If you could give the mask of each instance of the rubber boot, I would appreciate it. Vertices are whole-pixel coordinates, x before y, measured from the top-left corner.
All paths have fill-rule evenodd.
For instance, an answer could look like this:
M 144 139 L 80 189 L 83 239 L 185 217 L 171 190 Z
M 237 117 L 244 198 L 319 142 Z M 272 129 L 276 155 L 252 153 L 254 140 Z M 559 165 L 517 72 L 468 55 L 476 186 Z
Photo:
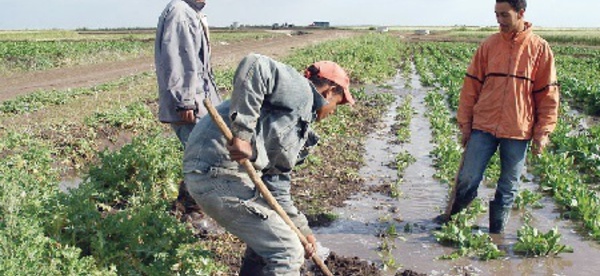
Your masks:
M 470 201 L 468 202 L 458 200 L 454 199 L 456 200 L 453 202 L 450 214 L 450 217 L 446 216 L 446 214 L 441 214 L 434 218 L 434 222 L 438 224 L 446 224 L 449 220 L 450 222 L 451 216 L 452 216 L 458 213 L 467 207 L 470 203 Z
M 181 181 L 179 187 L 177 201 L 182 208 L 183 208 L 183 212 L 182 213 L 186 214 L 192 212 L 196 212 L 200 210 L 200 208 L 196 203 L 194 199 L 192 198 L 187 189 L 187 187 L 183 181 Z
M 504 229 L 509 217 L 510 213 L 510 208 L 497 204 L 492 201 L 489 204 L 489 234 L 498 234 L 503 233 Z
M 264 275 L 263 270 L 266 265 L 266 263 L 262 257 L 255 253 L 249 246 L 246 250 L 242 263 L 240 270 L 239 276 L 260 276 Z
M 467 201 L 455 200 L 452 206 L 450 215 L 452 216 L 458 213 L 467 208 L 471 201 Z

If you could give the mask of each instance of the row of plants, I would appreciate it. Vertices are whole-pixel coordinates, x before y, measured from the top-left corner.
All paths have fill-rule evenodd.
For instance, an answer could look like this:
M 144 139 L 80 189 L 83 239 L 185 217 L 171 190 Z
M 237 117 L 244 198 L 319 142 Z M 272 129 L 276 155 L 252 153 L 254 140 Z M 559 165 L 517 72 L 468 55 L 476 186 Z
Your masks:
M 306 65 L 319 60 L 326 60 L 334 57 L 333 61 L 337 63 L 344 68 L 351 77 L 353 83 L 358 83 L 362 84 L 371 83 L 377 83 L 384 79 L 389 79 L 396 75 L 397 69 L 402 60 L 398 53 L 403 51 L 405 46 L 393 36 L 381 34 L 368 34 L 348 40 L 339 40 L 316 47 L 310 47 L 300 50 L 297 57 L 286 59 L 287 63 L 292 65 L 297 68 L 304 68 Z
M 561 96 L 572 106 L 588 114 L 596 116 L 600 115 L 600 84 L 597 79 L 597 74 L 600 70 L 600 50 L 583 49 L 570 46 L 572 47 L 554 47 L 556 59 L 558 78 L 561 85 Z
M 45 70 L 53 68 L 73 66 L 83 64 L 91 64 L 111 60 L 122 60 L 134 57 L 148 55 L 152 53 L 154 45 L 152 41 L 130 41 L 120 40 L 104 41 L 100 40 L 98 41 L 39 41 L 35 42 L 27 41 L 0 41 L 0 73 L 5 72 L 15 72 Z
M 77 101 L 80 96 L 86 96 L 99 95 L 107 91 L 113 90 L 125 84 L 138 84 L 142 81 L 144 81 L 153 74 L 148 72 L 141 74 L 122 78 L 115 81 L 91 87 L 46 91 L 38 91 L 11 99 L 0 102 L 0 116 L 7 116 L 18 115 L 28 113 L 32 113 L 50 106 L 61 105 L 67 105 L 72 102 Z
M 554 30 L 550 29 L 534 29 L 534 32 L 542 37 L 550 43 L 562 45 L 562 44 L 586 46 L 596 46 L 600 45 L 600 33 L 598 30 L 590 29 Z M 482 40 L 499 31 L 497 27 L 484 27 L 482 28 L 474 29 L 462 28 L 450 30 L 448 35 L 464 39 L 475 40 Z
M 391 130 L 395 137 L 394 143 L 403 144 L 409 142 L 411 137 L 410 126 L 415 111 L 412 105 L 413 95 L 407 94 L 403 99 L 402 103 L 396 108 L 396 115 Z M 378 251 L 385 269 L 392 269 L 397 270 L 403 266 L 397 263 L 392 252 L 396 247 L 396 240 L 402 238 L 396 228 L 396 224 L 388 218 L 382 218 L 381 221 L 388 223 L 387 228 L 379 234 L 381 241 Z M 401 185 L 404 181 L 404 176 L 406 168 L 417 161 L 407 150 L 400 150 L 389 167 L 395 168 L 397 176 L 396 181 L 390 183 L 390 196 L 393 198 L 399 198 L 402 194 Z M 403 77 L 411 73 L 411 68 L 404 65 L 409 62 L 404 57 L 402 72 Z M 410 82 L 410 79 L 405 79 L 406 84 Z M 405 70 L 409 70 L 407 74 Z M 408 54 L 408 51 L 403 52 Z
M 396 109 L 395 123 L 392 126 L 392 130 L 395 135 L 395 142 L 402 144 L 409 142 L 411 134 L 410 131 L 410 124 L 415 111 L 412 105 L 413 96 L 409 94 L 404 97 L 403 101 Z M 401 150 L 396 156 L 391 167 L 396 168 L 397 174 L 397 180 L 391 184 L 391 194 L 392 198 L 396 198 L 400 197 L 402 193 L 400 187 L 403 182 L 405 169 L 417 160 L 406 150 Z
M 79 34 L 73 31 L 32 31 L 30 32 L 0 32 L 0 74 L 16 73 L 20 72 L 45 70 L 49 69 L 99 63 L 108 61 L 125 60 L 145 56 L 152 56 L 154 49 L 154 33 L 144 34 L 133 34 L 125 32 L 120 33 L 108 31 L 93 35 L 87 34 Z M 227 43 L 251 40 L 261 40 L 275 37 L 279 34 L 253 31 L 249 32 L 225 31 L 227 32 L 211 32 L 211 39 L 213 43 Z
M 599 142 L 600 126 L 586 123 L 586 116 L 581 114 L 596 115 L 600 114 L 600 107 L 598 103 L 600 95 L 600 85 L 596 77 L 596 73 L 600 68 L 599 58 L 600 53 L 599 49 L 568 46 L 553 47 L 556 56 L 557 70 L 562 100 L 559 119 L 556 129 L 551 136 L 551 146 L 538 158 L 533 159 L 534 171 L 539 180 L 541 189 L 553 197 L 555 201 L 561 208 L 562 216 L 576 222 L 580 225 L 582 234 L 600 242 L 600 198 L 598 194 L 597 184 L 600 177 L 600 153 Z
M 12 245 L 2 244 L 2 250 L 17 246 L 21 252 L 3 255 L 16 257 L 0 260 L 0 271 L 4 275 L 20 275 L 17 264 L 21 256 L 37 257 L 31 268 L 59 266 L 56 270 L 49 269 L 25 274 L 60 275 L 85 274 L 112 275 L 135 274 L 210 274 L 222 269 L 215 264 L 205 246 L 193 237 L 193 232 L 167 212 L 170 202 L 176 195 L 178 182 L 180 178 L 180 149 L 177 139 L 164 136 L 163 130 L 146 105 L 138 103 L 124 109 L 120 107 L 85 118 L 87 127 L 98 129 L 137 129 L 140 134 L 132 142 L 116 152 L 107 151 L 97 152 L 99 161 L 88 165 L 89 173 L 79 188 L 66 193 L 59 191 L 61 169 L 54 166 L 59 158 L 73 158 L 81 153 L 69 151 L 41 137 L 7 132 L 2 138 L 1 152 L 7 156 L 0 164 L 4 170 L 0 181 L 10 194 L 2 194 L 14 200 L 3 200 L 1 218 L 16 221 L 1 228 L 2 238 L 8 238 L 4 234 L 17 233 L 29 223 L 37 225 L 21 239 L 7 239 Z M 72 260 L 62 265 L 60 256 L 67 254 Z M 77 141 L 93 143 L 93 137 L 82 137 Z M 45 247 L 42 241 L 52 244 Z M 33 239 L 35 235 L 44 238 Z
M 339 106 L 334 117 L 330 117 L 324 122 L 315 125 L 315 131 L 322 136 L 318 146 L 313 154 L 309 156 L 305 165 L 297 171 L 297 179 L 292 187 L 293 194 L 297 186 L 310 186 L 316 189 L 308 196 L 295 195 L 296 205 L 309 217 L 326 217 L 334 220 L 336 215 L 331 213 L 331 203 L 330 193 L 342 194 L 348 197 L 357 191 L 342 184 L 357 183 L 362 181 L 358 173 L 361 166 L 364 162 L 363 155 L 364 134 L 369 132 L 375 124 L 364 122 L 376 122 L 387 110 L 388 106 L 394 102 L 395 97 L 388 93 L 367 94 L 364 88 L 352 89 L 357 103 L 354 107 Z M 375 35 L 371 34 L 352 38 L 323 43 L 316 47 L 310 47 L 296 51 L 294 55 L 286 58 L 285 62 L 300 70 L 317 60 L 332 60 L 347 70 L 354 85 L 369 83 L 379 83 L 394 76 L 400 60 L 396 58 L 383 58 L 382 51 L 390 56 L 398 49 L 402 49 L 402 44 L 398 40 L 386 35 Z M 323 175 L 322 170 L 327 167 L 324 160 L 336 168 L 327 175 L 328 183 L 315 183 L 311 179 L 311 175 Z M 352 68 L 366 68 L 363 72 Z M 331 152 L 343 152 L 344 154 L 331 154 Z M 357 121 L 353 118 L 363 118 Z M 375 59 L 378 63 L 372 64 Z
M 550 194 L 561 208 L 562 216 L 577 222 L 581 222 L 582 234 L 600 242 L 600 197 L 597 190 L 598 168 L 598 154 L 597 133 L 600 127 L 596 126 L 578 131 L 580 119 L 576 116 L 563 113 L 557 129 L 551 136 L 552 146 L 539 157 L 535 159 L 534 166 L 535 173 L 539 178 L 539 182 L 542 190 Z

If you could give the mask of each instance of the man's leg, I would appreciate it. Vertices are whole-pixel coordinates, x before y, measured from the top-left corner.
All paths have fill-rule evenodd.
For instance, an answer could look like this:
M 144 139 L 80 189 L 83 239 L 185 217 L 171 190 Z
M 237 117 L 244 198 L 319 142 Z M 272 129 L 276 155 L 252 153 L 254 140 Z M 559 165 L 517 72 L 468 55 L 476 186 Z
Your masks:
M 266 263 L 262 257 L 260 256 L 249 247 L 247 247 L 240 270 L 239 276 L 263 276 L 263 272 Z
M 176 209 L 182 213 L 186 213 L 189 211 L 195 211 L 199 209 L 195 202 L 191 197 L 184 182 L 185 181 L 181 181 L 179 186 L 178 195 L 176 203 Z M 184 149 L 188 139 L 188 138 L 193 129 L 196 124 L 173 124 L 172 122 L 171 126 L 176 135 L 180 141 Z
M 473 130 L 473 131 L 466 147 L 463 166 L 458 175 L 456 195 L 451 212 L 451 216 L 461 211 L 469 205 L 477 196 L 477 191 L 483 176 L 485 170 L 488 164 L 490 159 L 497 150 L 499 140 L 489 133 L 477 130 Z
M 250 179 L 247 174 L 243 173 L 224 175 L 213 177 L 191 173 L 187 173 L 185 178 L 191 195 L 202 208 L 203 212 L 210 216 L 228 231 L 242 240 L 261 257 L 265 260 L 266 264 L 263 269 L 263 276 L 300 276 L 300 269 L 304 261 L 304 249 L 299 239 L 295 233 L 285 222 L 266 202 L 262 197 L 258 196 Z
M 193 130 L 195 124 L 176 124 L 172 123 L 171 126 L 176 135 L 180 141 L 184 149 L 187 142 L 189 136 Z
M 501 233 L 504 229 L 506 223 L 508 219 L 513 202 L 518 190 L 520 179 L 524 165 L 529 141 L 509 139 L 501 139 L 500 147 L 501 172 L 496 191 L 494 200 L 490 202 L 490 233 Z

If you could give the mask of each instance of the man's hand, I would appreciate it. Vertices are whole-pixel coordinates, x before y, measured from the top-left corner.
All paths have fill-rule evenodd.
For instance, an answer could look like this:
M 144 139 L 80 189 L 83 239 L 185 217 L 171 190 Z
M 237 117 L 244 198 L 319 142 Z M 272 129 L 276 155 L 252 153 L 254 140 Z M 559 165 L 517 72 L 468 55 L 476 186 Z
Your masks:
M 539 138 L 535 138 L 533 139 L 532 152 L 535 155 L 540 155 L 544 150 L 549 143 L 549 139 L 547 135 L 544 135 Z
M 194 110 L 180 110 L 182 111 L 178 111 L 178 113 L 183 123 L 185 123 L 194 124 L 196 121 L 196 116 L 195 118 Z
M 250 158 L 252 156 L 253 150 L 251 145 L 250 142 L 245 141 L 236 137 L 234 137 L 231 142 L 231 143 L 227 145 L 227 149 L 228 149 L 230 154 L 230 158 L 235 161 L 240 161 L 244 159 Z
M 463 148 L 465 148 L 469 140 L 471 135 L 471 131 L 469 130 L 467 131 L 462 131 L 461 138 L 461 144 Z
M 304 248 L 305 250 L 305 259 L 307 259 L 312 258 L 312 257 L 316 252 L 316 247 L 317 249 L 316 242 L 316 238 L 313 236 L 315 235 L 307 235 L 306 238 L 308 242 L 305 246 Z

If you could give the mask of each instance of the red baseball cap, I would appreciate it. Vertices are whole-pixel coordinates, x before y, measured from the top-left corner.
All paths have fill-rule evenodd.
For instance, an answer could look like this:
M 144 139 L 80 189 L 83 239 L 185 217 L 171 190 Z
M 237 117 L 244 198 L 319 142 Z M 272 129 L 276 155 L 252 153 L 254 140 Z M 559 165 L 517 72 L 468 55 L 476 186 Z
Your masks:
M 343 68 L 336 63 L 332 61 L 319 61 L 312 64 L 314 66 L 319 69 L 319 76 L 323 78 L 327 79 L 342 87 L 344 92 L 344 96 L 341 103 L 342 104 L 349 103 L 347 104 L 353 105 L 355 102 L 350 92 L 349 88 L 350 80 L 347 74 Z

